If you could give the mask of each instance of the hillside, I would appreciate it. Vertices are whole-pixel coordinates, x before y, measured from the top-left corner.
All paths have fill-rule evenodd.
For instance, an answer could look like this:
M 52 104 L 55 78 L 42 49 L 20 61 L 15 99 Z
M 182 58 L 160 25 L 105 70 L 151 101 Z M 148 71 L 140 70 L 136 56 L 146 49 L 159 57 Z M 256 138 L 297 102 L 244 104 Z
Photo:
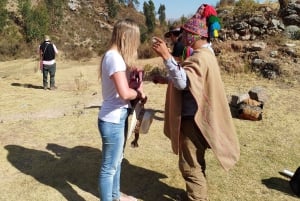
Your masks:
M 299 61 L 300 49 L 299 40 L 292 39 L 288 35 L 288 27 L 283 24 L 283 20 L 285 16 L 279 16 L 279 7 L 278 3 L 267 3 L 269 4 L 252 5 L 235 9 L 235 7 L 224 7 L 218 8 L 218 12 L 219 16 L 222 21 L 222 28 L 219 39 L 213 42 L 213 47 L 217 55 L 221 68 L 228 73 L 254 72 L 268 79 L 279 80 L 292 85 L 300 82 L 300 72 Z M 106 48 L 114 22 L 119 19 L 127 18 L 127 17 L 135 19 L 140 25 L 142 34 L 146 31 L 144 15 L 136 11 L 134 8 L 122 5 L 119 5 L 119 10 L 115 18 L 108 17 L 108 8 L 104 0 L 98 1 L 64 1 L 63 8 L 62 22 L 58 28 L 49 33 L 60 52 L 60 60 L 77 60 L 86 61 L 96 56 L 100 56 Z M 10 22 L 5 34 L 0 39 L 0 61 L 22 58 L 37 58 L 36 50 L 40 41 L 34 41 L 31 43 L 25 43 L 25 37 L 22 30 L 23 22 L 22 16 L 18 10 L 17 0 L 9 0 L 7 4 Z M 140 54 L 147 58 L 154 55 L 147 43 L 143 43 L 140 49 Z M 165 27 L 159 27 L 158 23 L 154 35 L 160 36 L 164 33 Z M 33 7 L 38 5 L 42 1 L 32 0 L 31 3 Z M 287 11 L 287 13 L 299 12 L 295 10 Z M 298 4 L 292 4 L 296 9 Z M 156 67 L 154 64 L 149 67 Z M 294 19 L 297 23 L 298 18 Z
M 110 38 L 110 34 L 114 23 L 117 20 L 129 17 L 134 19 L 139 23 L 141 27 L 144 27 L 144 16 L 133 8 L 122 5 L 119 5 L 119 10 L 115 18 L 109 18 L 108 15 L 107 6 L 104 0 L 98 1 L 63 1 L 62 8 L 62 20 L 57 27 L 52 28 L 48 34 L 52 39 L 60 50 L 62 59 L 77 59 L 90 58 L 103 53 Z M 3 34 L 6 40 L 0 39 L 0 45 L 2 53 L 0 59 L 1 60 L 31 57 L 36 57 L 36 49 L 41 41 L 34 41 L 31 43 L 26 43 L 23 28 L 24 24 L 24 20 L 18 8 L 18 0 L 9 0 L 6 7 L 9 13 L 9 22 Z M 43 1 L 31 0 L 32 9 L 33 8 Z M 7 56 L 5 57 L 5 52 Z

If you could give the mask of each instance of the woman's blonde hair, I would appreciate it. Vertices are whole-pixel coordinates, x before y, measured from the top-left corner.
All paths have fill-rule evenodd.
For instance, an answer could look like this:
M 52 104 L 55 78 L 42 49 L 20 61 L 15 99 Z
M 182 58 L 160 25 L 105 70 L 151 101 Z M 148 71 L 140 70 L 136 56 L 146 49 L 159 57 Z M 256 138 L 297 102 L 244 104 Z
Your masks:
M 125 20 L 120 20 L 116 22 L 113 29 L 112 36 L 110 42 L 109 47 L 116 46 L 119 52 L 123 58 L 125 62 L 127 67 L 130 67 L 134 65 L 134 63 L 138 57 L 137 50 L 140 44 L 140 32 L 138 24 L 133 21 L 134 20 L 128 19 L 123 19 Z M 99 75 L 99 78 L 101 78 L 102 62 L 101 60 Z M 102 60 L 104 57 L 103 55 Z
M 133 20 L 129 19 L 125 19 L 117 22 L 116 23 L 113 30 L 112 37 L 110 42 L 110 46 L 115 45 L 116 45 L 126 64 L 129 66 L 131 65 L 133 61 L 137 59 L 137 50 L 140 44 L 140 31 L 138 26 Z

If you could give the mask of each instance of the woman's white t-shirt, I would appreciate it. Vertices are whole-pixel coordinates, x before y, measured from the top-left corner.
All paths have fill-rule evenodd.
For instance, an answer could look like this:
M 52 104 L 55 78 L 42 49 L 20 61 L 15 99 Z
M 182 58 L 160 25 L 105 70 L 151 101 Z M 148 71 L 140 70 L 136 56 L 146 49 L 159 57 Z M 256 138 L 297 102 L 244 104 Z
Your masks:
M 129 101 L 124 101 L 126 100 L 121 99 L 115 87 L 115 85 L 111 77 L 114 73 L 119 72 L 126 71 L 126 65 L 121 55 L 115 50 L 110 50 L 106 52 L 102 61 L 102 72 L 101 77 L 102 91 L 102 95 L 103 101 L 101 106 L 101 110 L 99 112 L 98 118 L 106 122 L 119 123 L 120 120 L 121 108 L 128 108 L 130 104 Z

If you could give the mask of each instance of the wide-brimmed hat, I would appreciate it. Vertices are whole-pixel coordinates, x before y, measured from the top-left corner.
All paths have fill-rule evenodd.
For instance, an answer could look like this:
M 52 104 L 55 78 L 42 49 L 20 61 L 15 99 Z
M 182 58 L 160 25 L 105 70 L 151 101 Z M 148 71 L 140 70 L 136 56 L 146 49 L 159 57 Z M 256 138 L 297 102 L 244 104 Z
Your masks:
M 180 27 L 177 27 L 171 26 L 168 32 L 167 31 L 164 35 L 165 38 L 168 38 L 172 35 L 170 34 L 174 34 L 176 36 L 180 36 L 178 35 L 182 32 L 181 31 Z
M 206 20 L 206 18 L 200 18 L 199 16 L 195 15 L 194 16 L 187 20 L 187 21 L 182 27 L 182 29 L 195 35 L 198 35 L 202 37 L 208 37 L 208 28 Z

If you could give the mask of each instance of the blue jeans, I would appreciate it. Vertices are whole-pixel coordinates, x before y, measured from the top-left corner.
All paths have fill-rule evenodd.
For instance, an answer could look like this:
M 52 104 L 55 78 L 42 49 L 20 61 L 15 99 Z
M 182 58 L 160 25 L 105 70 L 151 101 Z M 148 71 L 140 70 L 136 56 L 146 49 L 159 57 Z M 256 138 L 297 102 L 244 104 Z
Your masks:
M 101 201 L 106 201 L 119 200 L 120 196 L 120 182 L 121 166 L 121 162 L 123 158 L 123 153 L 127 134 L 128 120 L 128 114 L 129 114 L 128 110 L 124 108 L 121 113 L 120 122 L 119 124 L 107 122 L 98 119 L 98 127 L 102 140 L 102 155 L 100 171 L 99 178 L 99 192 Z

